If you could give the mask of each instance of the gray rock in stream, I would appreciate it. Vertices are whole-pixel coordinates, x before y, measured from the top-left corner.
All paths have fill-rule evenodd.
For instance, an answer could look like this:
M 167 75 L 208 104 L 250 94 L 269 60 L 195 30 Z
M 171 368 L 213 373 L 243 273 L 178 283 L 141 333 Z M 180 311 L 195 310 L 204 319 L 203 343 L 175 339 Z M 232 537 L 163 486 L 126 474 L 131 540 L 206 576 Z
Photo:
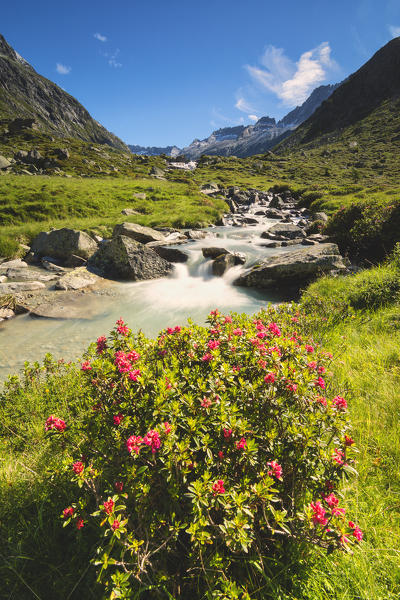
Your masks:
M 6 294 L 22 292 L 29 291 L 35 291 L 45 289 L 45 284 L 37 281 L 31 282 L 20 282 L 0 283 L 0 294 Z
M 235 285 L 260 288 L 267 288 L 283 286 L 292 286 L 298 288 L 306 282 L 320 275 L 329 273 L 333 271 L 344 271 L 346 267 L 337 245 L 332 243 L 319 244 L 319 245 L 271 256 L 248 270 L 235 281 Z
M 11 268 L 27 268 L 28 264 L 22 260 L 20 259 L 13 259 L 15 260 L 5 261 L 1 263 L 0 264 L 0 274 L 5 274 L 8 269 Z
M 79 290 L 95 284 L 102 280 L 101 278 L 94 274 L 90 272 L 84 267 L 80 267 L 60 277 L 55 285 L 55 288 L 61 290 Z
M 20 268 L 9 268 L 6 273 L 8 280 L 21 281 L 39 281 L 44 282 L 53 280 L 57 278 L 57 274 L 51 274 L 41 273 L 36 270 L 32 269 Z
M 214 276 L 219 276 L 219 277 L 223 276 L 225 272 L 236 264 L 235 260 L 235 256 L 233 254 L 227 253 L 216 258 L 212 263 L 212 272 Z
M 262 233 L 261 236 L 263 238 L 269 238 L 270 234 L 276 235 L 282 238 L 292 239 L 305 237 L 306 235 L 302 229 L 296 225 L 288 223 L 289 224 L 282 224 L 273 225 L 268 231 Z
M 143 226 L 135 223 L 124 222 L 115 226 L 113 232 L 113 238 L 120 235 L 125 236 L 131 239 L 144 244 L 151 242 L 157 241 L 162 242 L 165 240 L 165 236 L 161 233 L 152 228 Z
M 98 250 L 91 258 L 88 263 L 90 267 L 103 276 L 113 279 L 118 279 L 135 281 L 152 279 L 162 277 L 168 275 L 173 268 L 172 264 L 158 255 L 154 249 L 150 248 L 123 235 L 117 235 L 109 241 L 103 243 Z

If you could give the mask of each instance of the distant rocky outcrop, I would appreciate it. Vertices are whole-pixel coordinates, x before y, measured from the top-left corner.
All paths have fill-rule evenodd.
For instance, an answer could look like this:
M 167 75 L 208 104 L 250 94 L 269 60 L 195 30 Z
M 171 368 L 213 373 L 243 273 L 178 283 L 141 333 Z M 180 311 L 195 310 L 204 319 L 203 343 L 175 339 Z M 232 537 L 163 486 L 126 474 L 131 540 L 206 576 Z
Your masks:
M 245 157 L 264 152 L 272 148 L 310 116 L 337 88 L 340 84 L 320 86 L 315 89 L 304 103 L 290 112 L 278 122 L 273 118 L 266 116 L 262 117 L 253 125 L 223 128 L 215 131 L 207 138 L 202 140 L 196 139 L 188 146 L 182 149 L 181 153 L 190 159 L 197 159 L 202 155 L 213 155 Z
M 0 34 L 0 120 L 9 121 L 8 131 L 13 134 L 36 126 L 42 131 L 54 134 L 61 137 L 77 138 L 84 141 L 105 144 L 127 151 L 127 147 L 118 137 L 111 133 L 91 117 L 89 113 L 76 99 L 52 82 L 38 74 L 29 63 L 18 54 L 7 42 L 4 37 Z
M 132 153 L 145 156 L 157 156 L 163 154 L 170 156 L 174 158 L 180 155 L 181 151 L 177 146 L 157 147 L 145 147 L 138 145 L 128 145 L 128 147 Z

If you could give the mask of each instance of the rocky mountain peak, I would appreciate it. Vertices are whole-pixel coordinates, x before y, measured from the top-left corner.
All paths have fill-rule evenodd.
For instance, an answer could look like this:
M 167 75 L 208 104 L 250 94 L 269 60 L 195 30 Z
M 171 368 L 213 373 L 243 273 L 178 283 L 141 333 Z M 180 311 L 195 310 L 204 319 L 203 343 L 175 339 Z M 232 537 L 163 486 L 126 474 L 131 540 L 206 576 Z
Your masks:
M 83 141 L 105 144 L 128 151 L 127 146 L 116 136 L 107 130 L 93 119 L 89 113 L 78 101 L 55 84 L 37 73 L 8 43 L 0 33 L 0 119 L 12 122 L 16 119 L 32 119 L 37 123 L 40 130 L 61 137 L 67 137 L 79 139 Z

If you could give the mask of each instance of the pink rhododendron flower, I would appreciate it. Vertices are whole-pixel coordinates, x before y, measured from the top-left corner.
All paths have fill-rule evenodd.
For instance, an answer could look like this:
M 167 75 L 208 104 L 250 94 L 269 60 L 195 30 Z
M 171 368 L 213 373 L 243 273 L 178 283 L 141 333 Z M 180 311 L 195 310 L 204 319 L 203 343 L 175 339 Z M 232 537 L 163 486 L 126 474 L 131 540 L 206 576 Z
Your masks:
M 117 530 L 120 526 L 120 522 L 116 519 L 112 522 L 111 528 L 113 531 Z
M 242 449 L 246 447 L 247 443 L 245 438 L 243 436 L 236 444 L 236 448 L 238 449 Z
M 318 379 L 314 381 L 314 385 L 317 387 L 320 387 L 321 389 L 325 389 L 325 382 L 323 378 L 321 377 L 318 378 Z
M 211 406 L 212 405 L 212 401 L 206 397 L 202 397 L 204 398 L 201 401 L 201 406 L 205 408 L 207 408 Z
M 113 499 L 109 497 L 108 500 L 103 503 L 103 508 L 104 512 L 109 515 L 112 514 L 112 513 L 114 509 L 114 503 Z
M 352 438 L 346 435 L 345 436 L 345 444 L 346 446 L 350 446 L 354 444 L 355 442 Z
M 291 382 L 287 382 L 286 386 L 287 390 L 293 392 L 294 394 L 297 390 L 298 385 Z
M 66 519 L 72 517 L 75 511 L 75 510 L 72 506 L 65 508 L 63 511 L 63 518 Z
M 204 362 L 208 362 L 212 360 L 213 358 L 213 356 L 209 353 L 207 353 L 200 359 Z
M 307 364 L 309 365 L 307 365 L 310 370 L 315 370 L 317 367 L 317 363 L 316 361 L 312 361 Z
M 52 430 L 63 431 L 66 429 L 66 425 L 64 421 L 61 419 L 52 415 L 50 415 L 47 419 L 45 425 L 45 430 L 47 431 Z
M 223 434 L 225 439 L 229 439 L 232 435 L 233 430 L 231 429 L 223 429 Z
M 343 457 L 344 459 L 344 452 L 335 448 L 334 452 L 332 456 L 333 460 L 338 464 L 341 465 L 344 463 Z
M 218 494 L 224 494 L 226 490 L 225 491 L 224 485 L 224 481 L 222 480 L 217 480 L 213 485 L 212 487 L 213 493 L 214 496 Z
M 219 451 L 218 454 L 219 460 L 224 460 L 224 455 L 223 451 Z
M 220 341 L 218 340 L 209 340 L 208 344 L 207 344 L 209 349 L 212 350 L 216 349 L 220 345 Z
M 269 471 L 268 470 L 267 475 L 271 477 L 274 476 L 278 479 L 282 479 L 282 469 L 281 465 L 279 465 L 277 461 L 269 461 L 271 462 L 267 462 L 267 466 L 271 467 Z
M 324 374 L 326 371 L 325 367 L 321 366 L 319 366 L 318 369 L 318 373 L 320 374 Z
M 242 336 L 243 334 L 243 330 L 241 328 L 237 328 L 232 331 L 232 334 L 236 336 Z
M 264 331 L 260 331 L 260 332 L 256 334 L 257 338 L 262 339 L 266 338 L 267 336 L 266 332 Z
M 345 513 L 345 509 L 343 508 L 336 507 L 332 508 L 332 515 L 342 517 L 344 517 Z
M 363 538 L 363 533 L 359 527 L 357 526 L 356 526 L 353 531 L 352 534 L 357 540 L 357 541 L 361 541 Z
M 324 406 L 327 406 L 327 402 L 326 398 L 322 396 L 319 396 L 314 400 L 318 403 Z
M 121 423 L 124 417 L 125 416 L 121 413 L 117 414 L 119 415 L 114 415 L 113 417 L 113 421 L 114 425 L 119 426 Z
M 80 461 L 76 461 L 73 465 L 73 467 L 72 467 L 75 474 L 79 475 L 83 472 L 84 468 L 84 464 Z
M 310 503 L 310 506 L 313 511 L 313 514 L 312 518 L 314 525 L 320 524 L 321 525 L 326 525 L 328 521 L 328 520 L 325 516 L 326 512 L 322 505 L 320 501 L 318 501 L 314 503 Z
M 81 370 L 86 371 L 91 370 L 92 368 L 90 361 L 84 361 L 81 365 Z
M 131 361 L 128 359 L 126 354 L 122 351 L 117 351 L 115 355 L 114 363 L 117 367 L 120 373 L 128 373 L 132 367 Z
M 341 396 L 337 396 L 332 400 L 332 404 L 336 409 L 340 410 L 344 410 L 343 411 L 347 409 L 347 404 L 346 400 L 342 397 Z
M 264 380 L 267 383 L 274 383 L 276 377 L 274 373 L 270 372 L 265 375 Z
M 161 440 L 159 434 L 156 430 L 150 430 L 145 436 L 143 439 L 143 443 L 151 447 L 152 453 L 154 454 L 161 446 Z
M 281 337 L 281 331 L 276 323 L 270 323 L 268 326 L 269 331 L 276 337 Z
M 130 436 L 127 441 L 126 444 L 129 453 L 132 454 L 132 452 L 134 452 L 139 455 L 140 446 L 143 442 L 143 438 L 139 436 Z
M 281 349 L 279 347 L 275 346 L 267 349 L 268 354 L 276 353 L 280 358 L 282 355 Z
M 115 490 L 121 493 L 123 490 L 123 488 L 124 486 L 122 481 L 116 481 L 114 484 Z
M 97 340 L 97 353 L 100 354 L 107 348 L 107 340 L 105 336 L 100 336 Z
M 140 356 L 136 351 L 132 350 L 126 354 L 126 358 L 133 363 L 139 360 Z
M 77 529 L 79 530 L 83 528 L 84 526 L 84 522 L 83 518 L 78 518 L 76 524 Z
M 332 493 L 327 496 L 324 499 L 331 508 L 337 506 L 339 501 L 337 497 Z
M 131 381 L 135 381 L 136 382 L 141 374 L 141 373 L 140 369 L 136 369 L 129 372 L 128 377 Z
M 229 316 L 226 316 L 223 323 L 226 324 L 232 323 L 233 322 L 232 317 L 228 315 Z
M 308 353 L 313 353 L 314 351 L 314 347 L 311 345 L 305 345 L 305 349 L 307 352 Z
M 181 332 L 181 328 L 180 326 L 176 326 L 173 328 L 167 328 L 167 334 L 171 335 L 174 334 L 179 333 Z
M 169 423 L 168 422 L 164 422 L 163 425 L 164 425 L 165 433 L 168 434 L 171 432 L 171 427 Z
M 241 368 L 240 366 L 233 366 L 232 369 L 233 372 L 239 372 Z

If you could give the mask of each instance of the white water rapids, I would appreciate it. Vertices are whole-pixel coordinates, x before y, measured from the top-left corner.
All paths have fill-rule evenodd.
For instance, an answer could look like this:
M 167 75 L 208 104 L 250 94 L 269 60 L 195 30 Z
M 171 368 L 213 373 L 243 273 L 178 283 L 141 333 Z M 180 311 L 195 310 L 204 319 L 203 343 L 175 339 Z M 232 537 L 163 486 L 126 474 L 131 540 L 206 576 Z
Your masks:
M 176 264 L 171 277 L 134 283 L 111 283 L 107 292 L 81 294 L 82 319 L 55 319 L 35 318 L 27 314 L 0 323 L 0 381 L 4 381 L 7 375 L 17 372 L 25 362 L 41 361 L 46 353 L 50 352 L 56 358 L 71 360 L 78 359 L 90 342 L 95 341 L 98 336 L 108 334 L 121 316 L 134 331 L 140 329 L 146 334 L 152 336 L 165 327 L 186 324 L 189 317 L 197 323 L 204 323 L 210 310 L 217 308 L 222 312 L 232 311 L 250 314 L 271 302 L 280 301 L 279 293 L 274 294 L 231 285 L 239 273 L 255 259 L 297 248 L 279 248 L 269 249 L 259 246 L 261 233 L 275 222 L 264 218 L 260 225 L 244 227 L 214 227 L 208 231 L 219 236 L 181 245 L 179 248 L 190 255 L 186 264 Z M 201 249 L 207 246 L 219 246 L 231 251 L 245 252 L 247 259 L 246 265 L 235 267 L 227 271 L 223 277 L 214 277 L 211 273 L 211 260 L 203 258 Z

